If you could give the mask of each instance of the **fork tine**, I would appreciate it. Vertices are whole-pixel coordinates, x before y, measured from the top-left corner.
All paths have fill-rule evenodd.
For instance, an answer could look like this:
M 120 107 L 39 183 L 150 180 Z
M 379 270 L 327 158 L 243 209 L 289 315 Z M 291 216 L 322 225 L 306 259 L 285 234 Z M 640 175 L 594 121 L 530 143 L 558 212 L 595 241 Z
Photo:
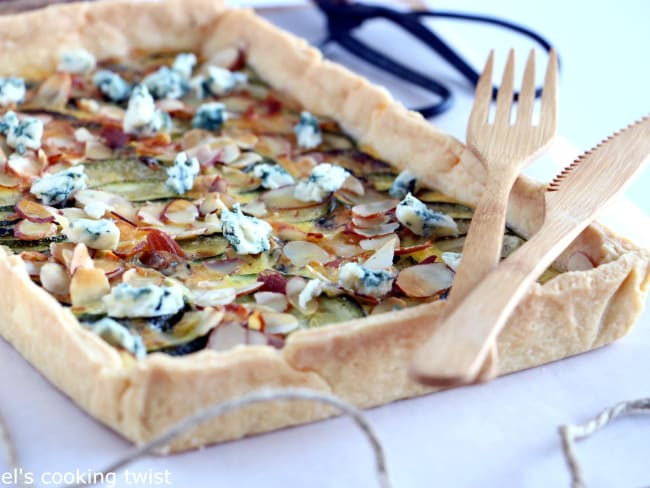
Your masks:
M 491 50 L 482 73 L 478 81 L 476 86 L 474 102 L 470 116 L 468 128 L 475 127 L 487 123 L 492 96 L 492 79 L 494 52 L 495 51 Z
M 535 52 L 532 48 L 528 57 L 517 105 L 517 122 L 530 123 L 532 120 L 532 116 L 534 108 L 535 96 Z
M 556 128 L 557 124 L 558 100 L 557 80 L 558 64 L 556 52 L 552 49 L 549 54 L 549 58 L 543 88 L 541 100 L 541 109 L 540 120 L 550 129 L 554 132 Z
M 504 69 L 503 77 L 497 95 L 495 115 L 495 124 L 502 124 L 509 125 L 510 121 L 511 111 L 513 99 L 514 87 L 514 50 L 510 49 L 506 65 Z

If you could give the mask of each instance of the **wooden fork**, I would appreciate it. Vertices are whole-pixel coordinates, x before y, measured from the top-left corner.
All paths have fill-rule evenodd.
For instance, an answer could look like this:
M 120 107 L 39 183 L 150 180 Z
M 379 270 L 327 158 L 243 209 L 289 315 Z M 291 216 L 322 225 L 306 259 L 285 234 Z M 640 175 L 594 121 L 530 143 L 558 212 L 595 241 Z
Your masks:
M 484 192 L 475 210 L 463 249 L 461 261 L 456 273 L 446 309 L 447 316 L 461 303 L 464 297 L 498 264 L 501 257 L 507 205 L 511 190 L 522 169 L 530 161 L 549 145 L 556 133 L 557 121 L 557 58 L 555 52 L 551 50 L 543 88 L 539 121 L 537 125 L 533 125 L 532 118 L 535 99 L 534 51 L 530 52 L 526 66 L 517 106 L 515 123 L 511 123 L 514 79 L 514 51 L 510 50 L 497 98 L 494 120 L 491 124 L 488 119 L 492 93 L 493 51 L 489 57 L 476 88 L 475 100 L 468 124 L 467 145 L 486 166 L 488 176 Z M 435 335 L 415 353 L 410 372 L 418 382 L 433 386 L 450 386 L 455 384 L 489 380 L 497 374 L 496 348 L 494 344 L 478 378 L 446 377 L 436 370 L 433 356 L 439 349 Z M 454 348 L 453 343 L 448 343 L 448 348 Z

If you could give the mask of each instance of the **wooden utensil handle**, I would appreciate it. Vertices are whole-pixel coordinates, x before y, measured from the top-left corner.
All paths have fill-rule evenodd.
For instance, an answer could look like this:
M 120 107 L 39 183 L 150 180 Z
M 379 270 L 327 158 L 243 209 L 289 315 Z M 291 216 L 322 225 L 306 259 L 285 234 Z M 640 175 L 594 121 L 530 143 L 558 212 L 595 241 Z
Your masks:
M 584 228 L 569 219 L 549 218 L 539 232 L 488 275 L 465 299 L 462 307 L 455 308 L 436 329 L 426 346 L 419 350 L 412 365 L 411 374 L 422 382 L 438 386 L 472 382 L 479 372 L 490 347 L 513 310 L 528 290 L 530 286 Z

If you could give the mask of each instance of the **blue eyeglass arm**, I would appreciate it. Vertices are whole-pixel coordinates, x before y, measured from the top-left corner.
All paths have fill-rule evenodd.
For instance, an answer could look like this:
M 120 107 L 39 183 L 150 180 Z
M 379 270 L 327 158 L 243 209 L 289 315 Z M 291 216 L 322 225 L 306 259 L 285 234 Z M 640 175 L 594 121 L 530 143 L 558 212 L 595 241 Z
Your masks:
M 435 17 L 479 22 L 496 25 L 517 32 L 534 40 L 548 51 L 551 47 L 550 43 L 538 34 L 522 26 L 497 18 L 452 12 L 438 12 L 420 11 L 402 12 L 379 6 L 372 6 L 358 3 L 352 4 L 335 0 L 316 0 L 317 6 L 327 15 L 329 35 L 325 42 L 333 41 L 338 43 L 355 55 L 409 82 L 422 87 L 438 95 L 441 99 L 438 103 L 418 110 L 424 117 L 430 117 L 448 110 L 452 104 L 452 94 L 445 86 L 434 80 L 403 65 L 355 38 L 350 32 L 367 20 L 374 18 L 383 18 L 396 24 L 431 48 L 457 70 L 475 87 L 479 74 L 460 56 L 436 34 L 421 23 L 421 17 Z M 537 88 L 537 97 L 541 93 L 541 89 Z

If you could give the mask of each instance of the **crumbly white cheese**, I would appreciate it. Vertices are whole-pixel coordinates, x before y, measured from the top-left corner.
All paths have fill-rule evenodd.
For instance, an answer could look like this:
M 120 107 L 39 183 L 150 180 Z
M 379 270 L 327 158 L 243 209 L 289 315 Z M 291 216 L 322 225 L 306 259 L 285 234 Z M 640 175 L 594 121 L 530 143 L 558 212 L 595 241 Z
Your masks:
M 339 269 L 339 285 L 345 289 L 353 291 L 363 295 L 378 297 L 383 296 L 389 292 L 392 288 L 396 273 L 391 270 L 379 270 L 369 269 L 356 263 L 349 262 L 343 265 Z
M 166 112 L 156 109 L 153 98 L 145 85 L 139 83 L 133 90 L 130 97 L 127 109 L 123 122 L 123 129 L 125 133 L 135 134 L 150 135 L 157 132 L 163 128 L 169 128 L 170 121 L 169 116 Z
M 52 174 L 45 174 L 42 178 L 35 180 L 31 187 L 30 192 L 47 205 L 53 205 L 61 203 L 65 201 L 76 191 L 85 189 L 87 185 L 83 166 L 77 165 L 65 170 L 60 171 Z
M 389 195 L 394 198 L 398 199 L 402 199 L 408 194 L 414 191 L 416 182 L 416 176 L 408 170 L 404 170 L 398 175 L 391 186 L 389 190 Z
M 41 148 L 41 140 L 43 133 L 44 124 L 40 119 L 29 117 L 25 117 L 16 125 L 11 125 L 8 129 L 6 137 L 6 141 L 9 146 L 15 148 L 18 153 L 23 154 L 27 148 L 35 150 Z
M 450 252 L 443 252 L 441 255 L 442 261 L 449 266 L 452 270 L 457 271 L 462 257 L 462 253 Z
M 271 189 L 276 189 L 280 187 L 290 185 L 295 183 L 294 179 L 282 166 L 275 164 L 262 163 L 255 166 L 253 170 L 254 175 L 261 180 L 261 183 L 264 188 Z
M 7 111 L 4 115 L 0 120 L 0 133 L 7 135 L 11 130 L 15 130 L 15 129 L 20 123 L 16 113 L 12 111 Z
M 184 96 L 189 90 L 189 85 L 187 81 L 181 73 L 164 65 L 156 71 L 146 76 L 143 81 L 152 96 L 157 99 L 178 99 Z
M 110 345 L 123 349 L 131 353 L 138 358 L 142 358 L 146 356 L 146 348 L 141 337 L 133 334 L 124 326 L 118 322 L 110 318 L 104 318 L 95 322 L 83 322 L 83 325 L 99 336 Z
M 192 120 L 192 127 L 208 130 L 218 130 L 228 118 L 225 105 L 220 102 L 211 102 L 209 103 L 205 103 L 199 106 Z
M 244 215 L 241 210 L 239 204 L 234 204 L 232 212 L 226 209 L 221 212 L 221 219 L 222 231 L 224 236 L 232 246 L 238 254 L 257 254 L 269 250 L 270 246 L 269 236 L 272 230 L 271 226 L 266 222 L 257 218 Z
M 404 199 L 396 206 L 396 217 L 399 222 L 417 235 L 422 236 L 428 236 L 438 231 L 447 234 L 454 234 L 458 232 L 458 228 L 453 218 L 443 213 L 430 210 L 426 205 L 415 197 L 409 192 Z
M 58 67 L 58 71 L 76 74 L 83 74 L 88 73 L 96 68 L 96 60 L 93 54 L 82 48 L 79 48 L 63 52 L 59 61 Z
M 245 73 L 237 72 L 233 72 L 224 68 L 216 66 L 208 66 L 206 76 L 200 76 L 193 79 L 192 84 L 197 91 L 198 98 L 203 98 L 206 92 L 211 95 L 220 96 L 228 93 L 247 82 L 247 77 Z
M 323 288 L 325 283 L 318 279 L 310 279 L 307 283 L 303 289 L 298 296 L 298 304 L 301 309 L 306 309 L 309 303 L 312 299 L 317 297 L 323 292 Z
M 90 217 L 95 219 L 99 219 L 103 217 L 107 212 L 111 210 L 111 207 L 100 201 L 94 201 L 86 204 L 83 209 L 86 214 Z
M 310 201 L 321 202 L 330 194 L 340 189 L 350 174 L 348 171 L 341 167 L 327 163 L 323 163 L 316 166 L 312 171 L 308 179 L 299 182 L 294 191 L 294 197 L 302 201 Z
M 176 156 L 173 166 L 166 169 L 168 177 L 166 181 L 166 186 L 179 195 L 183 194 L 192 189 L 195 180 L 200 171 L 200 165 L 196 157 L 188 158 L 187 153 L 181 152 Z
M 120 75 L 109 70 L 98 70 L 93 77 L 93 82 L 99 89 L 105 97 L 114 102 L 121 102 L 127 100 L 131 93 L 131 85 L 123 79 Z
M 113 221 L 108 219 L 95 220 L 82 218 L 71 223 L 65 231 L 66 236 L 71 242 L 84 244 L 89 248 L 101 250 L 115 250 L 119 244 L 120 234 L 119 229 Z
M 294 133 L 296 134 L 298 145 L 303 148 L 310 149 L 314 148 L 322 143 L 322 135 L 319 124 L 318 119 L 310 113 L 304 110 L 301 114 L 299 122 L 294 127 Z
M 196 55 L 192 53 L 181 53 L 176 56 L 174 63 L 173 62 L 172 69 L 180 74 L 186 79 L 188 79 L 191 77 L 193 68 L 196 65 L 197 61 Z
M 181 310 L 185 305 L 182 289 L 180 287 L 158 286 L 153 284 L 140 287 L 136 287 L 126 283 L 120 283 L 111 289 L 110 293 L 102 298 L 103 302 L 106 307 L 108 315 L 112 317 L 123 318 L 153 317 L 174 314 Z
M 6 78 L 0 77 L 0 106 L 7 106 L 21 103 L 24 99 L 26 91 L 24 80 L 16 77 L 8 77 Z

